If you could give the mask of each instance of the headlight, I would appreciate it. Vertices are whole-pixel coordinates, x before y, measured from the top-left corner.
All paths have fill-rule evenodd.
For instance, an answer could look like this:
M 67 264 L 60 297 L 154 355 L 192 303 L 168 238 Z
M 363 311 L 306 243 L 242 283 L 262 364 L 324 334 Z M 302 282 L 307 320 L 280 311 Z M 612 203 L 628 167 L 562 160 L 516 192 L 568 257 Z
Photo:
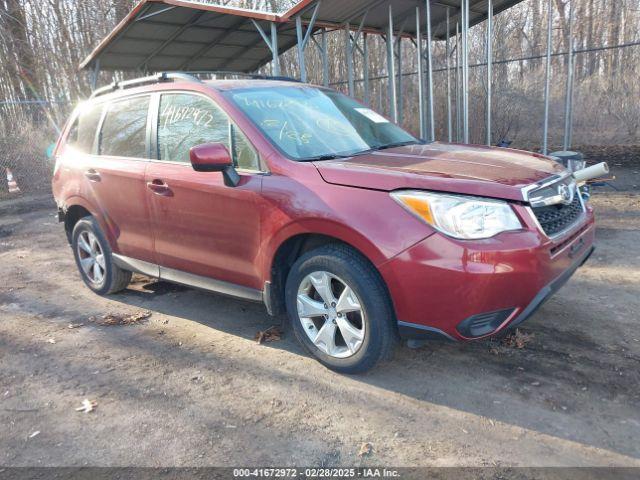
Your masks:
M 395 191 L 390 195 L 407 210 L 445 234 L 460 239 L 481 239 L 491 237 L 501 232 L 521 229 L 522 225 L 512 208 L 507 202 L 503 201 L 477 197 L 437 193 L 414 190 Z

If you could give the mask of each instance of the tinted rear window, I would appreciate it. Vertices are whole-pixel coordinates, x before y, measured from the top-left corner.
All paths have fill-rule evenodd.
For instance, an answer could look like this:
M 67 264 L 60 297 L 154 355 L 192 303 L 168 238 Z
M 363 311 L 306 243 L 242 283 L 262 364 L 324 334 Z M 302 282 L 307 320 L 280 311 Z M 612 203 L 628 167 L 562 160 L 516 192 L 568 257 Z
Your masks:
M 76 150 L 82 153 L 93 153 L 93 148 L 96 131 L 102 112 L 102 105 L 89 105 L 83 108 L 71 129 L 67 140 L 67 144 Z
M 103 155 L 138 158 L 146 158 L 146 134 L 147 118 L 150 100 L 150 96 L 140 96 L 113 102 L 109 107 L 102 127 L 99 153 Z

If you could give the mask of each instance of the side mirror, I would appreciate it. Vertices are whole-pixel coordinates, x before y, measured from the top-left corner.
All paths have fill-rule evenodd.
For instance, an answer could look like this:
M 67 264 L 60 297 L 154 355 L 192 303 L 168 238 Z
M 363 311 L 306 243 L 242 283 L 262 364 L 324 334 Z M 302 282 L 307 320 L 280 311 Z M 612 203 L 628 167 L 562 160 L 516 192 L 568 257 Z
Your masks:
M 232 159 L 225 145 L 221 143 L 209 143 L 195 146 L 190 149 L 190 160 L 194 170 L 200 172 L 222 172 L 225 185 L 234 187 L 238 185 L 240 177 L 234 167 Z

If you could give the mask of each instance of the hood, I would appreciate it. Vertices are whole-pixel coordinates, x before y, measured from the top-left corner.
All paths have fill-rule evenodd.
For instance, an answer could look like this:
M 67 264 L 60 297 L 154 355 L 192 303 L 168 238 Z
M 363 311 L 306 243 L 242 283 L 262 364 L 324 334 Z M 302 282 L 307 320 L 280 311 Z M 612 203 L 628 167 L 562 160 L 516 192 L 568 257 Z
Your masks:
M 521 188 L 565 171 L 564 167 L 550 158 L 538 154 L 511 149 L 434 142 L 426 145 L 412 145 L 355 156 L 347 159 L 314 162 L 324 181 L 333 184 L 388 191 L 406 188 L 433 190 L 515 200 L 523 200 Z

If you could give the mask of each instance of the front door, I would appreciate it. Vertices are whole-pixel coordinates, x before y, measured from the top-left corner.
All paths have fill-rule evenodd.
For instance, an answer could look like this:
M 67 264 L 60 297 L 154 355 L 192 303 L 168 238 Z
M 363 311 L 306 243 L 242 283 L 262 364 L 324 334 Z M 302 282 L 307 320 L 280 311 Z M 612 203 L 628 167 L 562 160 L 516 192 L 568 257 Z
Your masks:
M 147 192 L 155 241 L 156 260 L 159 266 L 257 289 L 262 289 L 260 275 L 255 265 L 260 243 L 260 212 L 262 175 L 256 152 L 239 130 L 232 124 L 224 112 L 209 98 L 199 94 L 183 93 L 165 93 L 160 96 L 154 139 L 157 161 L 151 161 L 146 173 Z M 191 168 L 188 149 L 196 145 L 214 142 L 224 143 L 231 152 L 241 175 L 241 183 L 236 187 L 225 186 L 221 172 L 196 172 Z

